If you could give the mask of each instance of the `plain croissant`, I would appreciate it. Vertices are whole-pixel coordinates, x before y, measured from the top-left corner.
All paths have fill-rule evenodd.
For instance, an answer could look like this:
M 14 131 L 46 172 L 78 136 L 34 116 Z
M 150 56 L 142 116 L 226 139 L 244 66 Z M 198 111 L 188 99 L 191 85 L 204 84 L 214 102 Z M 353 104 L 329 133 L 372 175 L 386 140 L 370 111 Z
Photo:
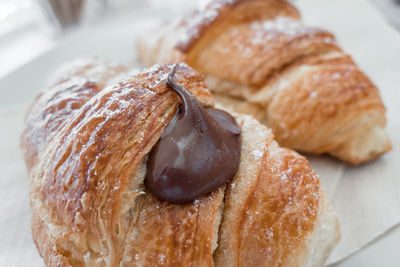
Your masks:
M 160 201 L 149 193 L 143 185 L 146 169 L 147 155 L 158 139 L 177 108 L 180 100 L 165 82 L 172 65 L 158 66 L 130 75 L 116 83 L 112 81 L 126 70 L 122 67 L 95 60 L 80 60 L 66 67 L 53 80 L 51 86 L 37 97 L 27 116 L 22 141 L 26 163 L 30 174 L 33 239 L 47 266 L 322 266 L 339 238 L 338 223 L 320 186 L 318 177 L 310 167 L 306 159 L 289 149 L 280 148 L 274 140 L 271 131 L 247 115 L 235 115 L 242 132 L 242 150 L 238 173 L 229 184 L 188 204 L 176 205 Z M 213 106 L 213 98 L 205 86 L 202 76 L 181 63 L 176 70 L 177 80 L 191 92 L 205 106 Z
M 333 35 L 323 30 L 305 26 L 299 20 L 300 16 L 298 10 L 289 2 L 282 0 L 236 0 L 232 1 L 214 0 L 204 8 L 141 36 L 137 45 L 141 60 L 147 65 L 183 61 L 206 76 L 206 83 L 215 95 L 217 104 L 230 110 L 251 114 L 271 128 L 278 142 L 282 145 L 304 152 L 317 154 L 328 153 L 353 165 L 368 161 L 391 149 L 390 141 L 385 130 L 385 109 L 377 88 L 370 80 L 338 46 Z

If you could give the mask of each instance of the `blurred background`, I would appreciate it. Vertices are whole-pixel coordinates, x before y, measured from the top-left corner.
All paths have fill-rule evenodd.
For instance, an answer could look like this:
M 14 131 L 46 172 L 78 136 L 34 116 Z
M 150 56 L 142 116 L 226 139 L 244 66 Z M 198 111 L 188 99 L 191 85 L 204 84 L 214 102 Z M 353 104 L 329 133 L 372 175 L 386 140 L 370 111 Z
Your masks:
M 135 16 L 145 12 L 166 12 L 173 14 L 184 9 L 189 9 L 205 0 L 190 1 L 186 0 L 92 0 L 0 0 L 0 78 L 20 66 L 55 46 L 58 42 L 77 31 L 90 27 L 94 27 L 122 17 L 128 17 L 133 20 Z M 375 6 L 392 26 L 400 31 L 400 0 L 366 0 Z

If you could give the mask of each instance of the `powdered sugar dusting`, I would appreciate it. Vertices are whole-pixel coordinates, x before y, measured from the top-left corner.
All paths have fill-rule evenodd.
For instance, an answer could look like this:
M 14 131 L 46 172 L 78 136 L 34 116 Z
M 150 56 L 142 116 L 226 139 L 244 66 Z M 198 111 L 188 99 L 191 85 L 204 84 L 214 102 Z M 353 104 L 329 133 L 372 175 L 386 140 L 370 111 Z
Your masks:
M 286 36 L 286 38 L 293 38 L 299 35 L 306 34 L 313 34 L 315 29 L 307 27 L 302 24 L 296 20 L 286 17 L 278 17 L 273 20 L 260 21 L 256 21 L 251 24 L 251 28 L 256 31 L 250 42 L 254 45 L 264 43 L 269 40 L 277 38 L 276 34 L 272 33 L 277 33 L 281 36 Z M 326 39 L 331 39 L 327 37 Z
M 221 0 L 217 1 L 204 1 L 199 5 L 199 9 L 191 14 L 190 14 L 183 19 L 180 25 L 183 26 L 178 28 L 178 43 L 177 48 L 183 50 L 187 50 L 197 38 L 199 38 L 204 31 L 218 18 L 222 9 L 227 6 L 235 4 L 238 0 Z
M 256 149 L 256 150 L 251 151 L 250 154 L 255 160 L 259 160 L 261 159 L 263 155 L 263 151 L 259 150 Z

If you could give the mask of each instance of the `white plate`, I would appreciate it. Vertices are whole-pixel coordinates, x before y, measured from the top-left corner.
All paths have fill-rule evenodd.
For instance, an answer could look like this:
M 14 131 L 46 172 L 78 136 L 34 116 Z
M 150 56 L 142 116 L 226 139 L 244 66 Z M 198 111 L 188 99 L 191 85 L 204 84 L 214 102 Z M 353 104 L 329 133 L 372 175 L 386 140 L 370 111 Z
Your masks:
M 115 60 L 123 64 L 132 64 L 136 59 L 134 45 L 134 32 L 137 32 L 145 21 L 142 17 L 137 18 L 138 23 L 132 23 L 133 20 L 125 17 L 106 24 L 99 27 L 82 30 L 70 36 L 56 48 L 45 53 L 39 57 L 26 64 L 0 80 L 0 93 L 3 97 L 0 98 L 0 107 L 32 102 L 33 97 L 43 89 L 49 77 L 61 64 L 77 57 L 97 55 L 109 59 Z
M 134 46 L 134 34 L 142 29 L 150 20 L 144 16 L 133 18 L 121 18 L 96 28 L 83 30 L 71 36 L 59 46 L 37 58 L 0 80 L 0 110 L 8 109 L 12 106 L 25 106 L 32 101 L 35 95 L 43 89 L 48 78 L 61 63 L 68 61 L 77 57 L 96 55 L 123 63 L 127 65 L 133 65 L 137 61 Z M 338 36 L 339 41 L 355 58 L 361 66 L 372 65 L 368 60 L 376 60 L 376 57 L 368 57 L 362 56 L 372 49 L 368 44 L 368 39 L 365 39 L 365 33 L 358 34 L 362 31 L 366 31 L 361 20 L 357 25 L 353 25 L 347 29 L 334 23 L 339 18 L 326 16 L 325 14 L 339 14 L 337 7 L 348 7 L 345 0 L 337 1 L 336 4 L 312 0 L 296 2 L 300 5 L 304 19 L 313 25 L 318 25 L 333 30 Z M 400 227 L 396 229 L 362 251 L 352 257 L 337 265 L 341 267 L 354 266 L 400 266 L 400 261 L 398 257 L 398 244 L 400 244 Z M 6 245 L 0 239 L 0 263 L 9 263 L 14 262 L 16 267 L 22 261 L 11 260 L 2 251 L 19 251 L 17 246 L 3 250 L 2 246 L 11 246 L 19 242 L 13 243 L 12 238 L 19 235 L 11 232 L 19 229 L 14 227 L 7 235 L 9 241 Z M 30 218 L 25 214 L 14 220 L 27 228 L 28 222 L 19 222 Z M 31 266 L 41 262 L 37 253 L 31 253 Z M 354 2 L 351 8 L 344 10 L 344 15 L 356 14 Z M 354 37 L 357 33 L 361 38 L 359 46 L 355 46 Z M 0 220 L 0 232 L 6 231 L 3 226 L 8 222 Z M 366 72 L 373 77 L 374 68 L 368 68 Z M 331 12 L 325 10 L 333 7 L 337 8 Z M 23 188 L 22 192 L 28 190 L 25 183 Z M 386 60 L 385 58 L 375 64 L 381 64 Z M 11 128 L 14 122 L 8 122 Z M 32 244 L 27 249 L 34 249 Z M 370 38 L 378 38 L 376 35 Z M 384 101 L 390 102 L 389 98 Z

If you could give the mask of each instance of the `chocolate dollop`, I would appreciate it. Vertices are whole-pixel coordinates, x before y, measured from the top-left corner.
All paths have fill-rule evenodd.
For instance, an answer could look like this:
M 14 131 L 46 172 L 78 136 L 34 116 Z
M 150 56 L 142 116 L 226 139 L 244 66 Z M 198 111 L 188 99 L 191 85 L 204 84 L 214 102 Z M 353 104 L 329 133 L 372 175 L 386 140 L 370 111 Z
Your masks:
M 149 155 L 145 185 L 149 191 L 159 199 L 173 203 L 185 203 L 190 202 L 201 196 L 213 191 L 223 184 L 231 180 L 238 170 L 240 160 L 241 144 L 241 130 L 234 118 L 226 112 L 218 109 L 210 108 L 205 109 L 189 91 L 174 80 L 176 64 L 167 78 L 167 85 L 175 91 L 181 99 L 181 103 L 175 115 L 170 121 L 157 144 L 153 148 Z

